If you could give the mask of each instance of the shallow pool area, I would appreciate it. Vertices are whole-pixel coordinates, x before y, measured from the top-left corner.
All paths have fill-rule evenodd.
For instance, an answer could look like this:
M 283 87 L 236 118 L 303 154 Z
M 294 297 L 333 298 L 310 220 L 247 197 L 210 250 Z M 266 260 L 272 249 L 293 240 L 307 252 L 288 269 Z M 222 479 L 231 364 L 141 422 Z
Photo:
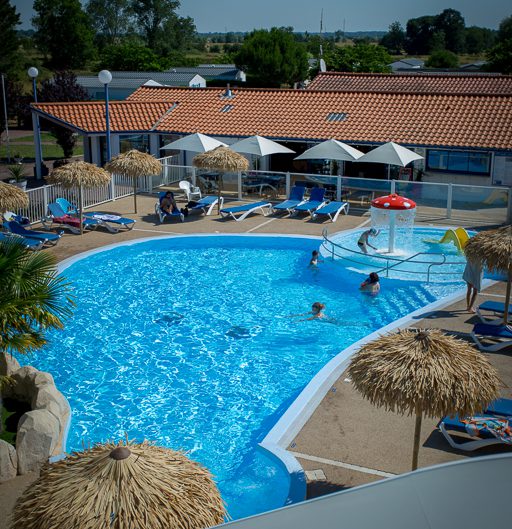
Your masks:
M 313 376 L 341 350 L 392 321 L 461 289 L 460 276 L 450 282 L 430 284 L 382 278 L 380 295 L 373 297 L 360 293 L 361 274 L 326 259 L 315 270 L 308 267 L 312 249 L 319 249 L 321 239 L 304 237 L 218 235 L 161 238 L 126 244 L 88 255 L 67 267 L 62 273 L 74 286 L 77 303 L 76 312 L 63 331 L 50 333 L 50 343 L 35 355 L 21 361 L 53 374 L 57 387 L 67 397 L 73 410 L 66 451 L 81 449 L 84 444 L 122 438 L 127 433 L 130 439 L 148 439 L 176 449 L 182 448 L 213 472 L 231 517 L 236 519 L 282 506 L 288 497 L 289 477 L 283 466 L 257 445 Z M 307 321 L 307 313 L 315 300 L 326 304 L 327 321 Z

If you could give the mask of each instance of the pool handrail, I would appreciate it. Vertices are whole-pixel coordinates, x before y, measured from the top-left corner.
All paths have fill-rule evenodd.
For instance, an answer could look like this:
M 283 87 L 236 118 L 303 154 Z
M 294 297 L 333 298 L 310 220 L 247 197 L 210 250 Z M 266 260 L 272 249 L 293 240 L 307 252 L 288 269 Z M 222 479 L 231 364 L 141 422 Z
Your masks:
M 377 273 L 386 272 L 386 277 L 389 277 L 389 270 L 398 266 L 406 262 L 411 262 L 415 258 L 422 255 L 435 256 L 441 256 L 442 260 L 439 262 L 430 260 L 428 261 L 414 261 L 415 263 L 428 265 L 427 270 L 415 271 L 407 270 L 406 273 L 411 274 L 416 274 L 427 275 L 427 283 L 430 282 L 431 271 L 432 267 L 446 264 L 463 265 L 464 261 L 447 262 L 445 254 L 437 252 L 417 252 L 417 253 L 405 259 L 401 259 L 397 257 L 388 256 L 384 256 L 376 254 L 371 255 L 372 259 L 381 259 L 386 261 L 386 266 L 378 270 Z M 360 264 L 367 265 L 368 263 L 353 260 L 341 254 L 335 252 L 334 248 L 336 247 L 353 254 L 364 256 L 369 255 L 362 252 L 346 247 L 329 239 L 327 227 L 322 230 L 322 246 L 328 251 L 327 243 L 331 245 L 331 257 L 334 261 L 335 256 L 339 258 L 354 262 Z M 435 275 L 454 275 L 456 272 L 436 272 Z M 389 263 L 390 261 L 396 261 L 390 267 Z

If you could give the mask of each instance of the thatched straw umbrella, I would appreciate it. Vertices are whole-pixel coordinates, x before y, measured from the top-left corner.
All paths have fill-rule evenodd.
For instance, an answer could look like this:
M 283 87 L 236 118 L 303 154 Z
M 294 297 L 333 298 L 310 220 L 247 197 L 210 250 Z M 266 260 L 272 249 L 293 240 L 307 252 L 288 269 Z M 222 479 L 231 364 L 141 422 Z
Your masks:
M 117 156 L 111 159 L 105 166 L 107 170 L 114 174 L 124 175 L 133 179 L 134 193 L 134 205 L 135 213 L 137 213 L 137 204 L 136 195 L 138 178 L 147 175 L 159 175 L 162 170 L 162 166 L 160 162 L 150 154 L 144 153 L 134 149 Z
M 233 151 L 227 147 L 221 146 L 207 152 L 196 155 L 193 160 L 193 165 L 199 168 L 210 170 L 219 171 L 221 175 L 219 178 L 218 187 L 218 212 L 220 212 L 220 201 L 222 178 L 222 173 L 231 172 L 246 171 L 249 167 L 249 163 L 248 159 L 238 153 Z
M 66 188 L 78 187 L 79 193 L 79 202 L 80 234 L 83 234 L 83 188 L 90 188 L 99 187 L 110 182 L 111 176 L 107 171 L 93 164 L 81 161 L 66 164 L 54 169 L 46 179 L 50 184 L 59 184 Z
M 504 271 L 507 275 L 507 287 L 506 291 L 504 316 L 503 320 L 504 324 L 508 324 L 509 307 L 511 296 L 512 274 L 512 225 L 508 225 L 497 229 L 481 232 L 468 240 L 464 249 L 466 256 L 469 260 L 479 261 L 491 271 Z
M 28 195 L 18 187 L 2 182 L 0 182 L 0 213 L 5 213 L 6 211 L 22 209 L 27 207 L 29 203 Z
M 414 471 L 417 467 L 422 415 L 438 418 L 447 415 L 467 416 L 482 412 L 489 403 L 497 398 L 499 394 L 500 381 L 496 371 L 484 356 L 468 343 L 447 335 L 436 329 L 407 329 L 383 336 L 363 346 L 352 359 L 348 372 L 357 390 L 374 405 L 399 413 L 416 416 L 412 465 Z
M 76 453 L 56 463 L 44 465 L 39 477 L 18 500 L 13 513 L 13 529 L 101 529 L 105 528 L 116 529 L 142 528 L 147 529 L 202 529 L 223 523 L 226 509 L 209 472 L 198 464 L 190 460 L 182 453 L 145 443 L 139 444 L 126 443 L 98 445 L 91 449 Z

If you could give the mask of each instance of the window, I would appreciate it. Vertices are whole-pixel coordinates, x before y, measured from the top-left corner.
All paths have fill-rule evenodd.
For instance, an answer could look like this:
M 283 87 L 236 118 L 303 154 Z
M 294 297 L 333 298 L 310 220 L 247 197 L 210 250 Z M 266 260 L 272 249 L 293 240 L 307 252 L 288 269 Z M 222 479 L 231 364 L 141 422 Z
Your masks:
M 338 122 L 343 121 L 347 119 L 348 115 L 347 113 L 332 112 L 327 115 L 327 121 L 332 122 Z
M 427 150 L 427 169 L 437 171 L 463 173 L 479 175 L 490 175 L 491 153 L 485 152 L 472 152 L 441 150 Z
M 120 135 L 120 154 L 128 151 L 134 149 L 138 150 L 142 152 L 149 152 L 149 136 L 146 134 L 141 134 L 137 135 Z

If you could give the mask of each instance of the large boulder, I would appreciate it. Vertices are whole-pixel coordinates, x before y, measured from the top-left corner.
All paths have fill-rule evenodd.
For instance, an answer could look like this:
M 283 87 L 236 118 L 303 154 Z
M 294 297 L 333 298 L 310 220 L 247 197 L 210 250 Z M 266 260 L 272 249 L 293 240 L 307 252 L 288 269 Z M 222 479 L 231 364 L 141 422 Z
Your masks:
M 54 385 L 54 381 L 52 375 L 49 373 L 39 371 L 31 366 L 24 366 L 14 372 L 11 376 L 13 384 L 7 386 L 7 395 L 22 401 L 30 403 L 37 391 L 38 387 L 46 385 Z
M 16 449 L 18 460 L 18 474 L 24 474 L 37 470 L 47 461 L 53 452 L 59 437 L 59 423 L 56 417 L 50 411 L 43 409 L 30 411 L 24 414 L 19 421 L 16 444 Z
M 17 454 L 15 448 L 10 444 L 3 440 L 0 440 L 0 483 L 14 478 L 17 474 Z
M 20 369 L 20 365 L 18 361 L 11 355 L 7 353 L 0 353 L 0 376 L 10 376 L 16 371 Z

